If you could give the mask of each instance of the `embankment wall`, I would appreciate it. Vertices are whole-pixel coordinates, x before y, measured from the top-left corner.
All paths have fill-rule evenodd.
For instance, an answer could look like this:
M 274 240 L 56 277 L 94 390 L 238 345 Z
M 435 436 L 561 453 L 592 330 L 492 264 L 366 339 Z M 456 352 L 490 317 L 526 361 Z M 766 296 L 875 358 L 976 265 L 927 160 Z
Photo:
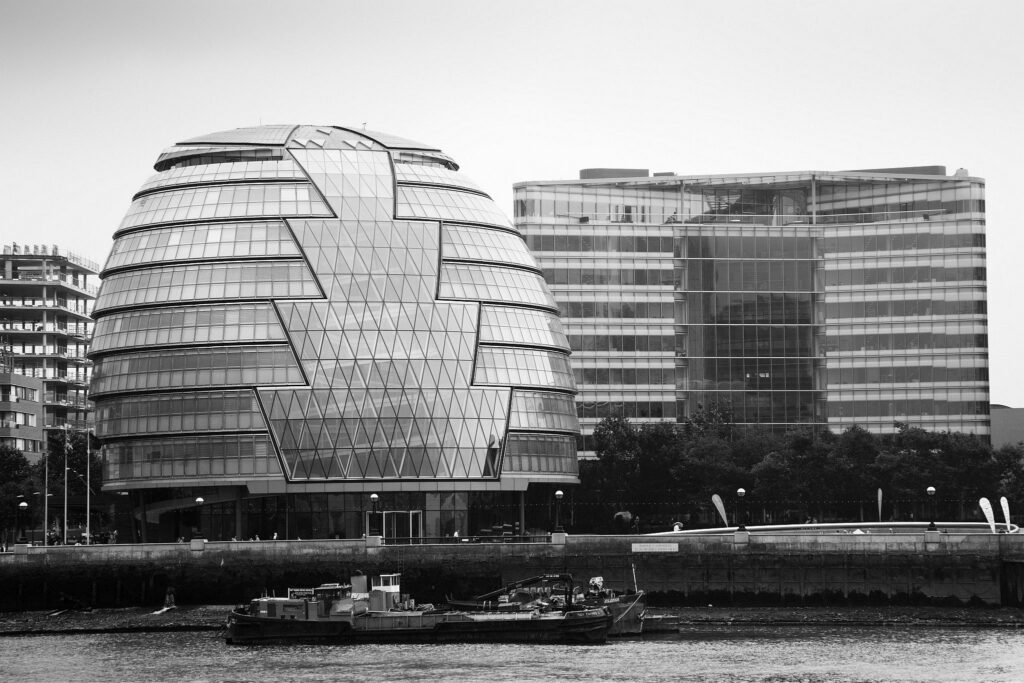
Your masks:
M 356 570 L 368 574 L 402 572 L 403 590 L 422 600 L 442 601 L 445 595 L 468 596 L 497 588 L 504 583 L 542 573 L 570 572 L 583 584 L 592 576 L 601 576 L 613 587 L 631 586 L 634 581 L 651 594 L 651 603 L 667 605 L 786 604 L 1020 604 L 1024 595 L 1024 535 L 919 532 L 886 534 L 734 534 L 719 536 L 564 536 L 556 533 L 548 543 L 453 543 L 405 545 L 378 544 L 377 539 L 300 541 L 226 542 L 46 547 L 16 547 L 16 552 L 0 555 L 0 610 L 48 609 L 80 603 L 105 607 L 162 604 L 168 586 L 173 586 L 179 603 L 231 604 L 243 602 L 265 591 L 281 595 L 289 587 L 347 580 Z

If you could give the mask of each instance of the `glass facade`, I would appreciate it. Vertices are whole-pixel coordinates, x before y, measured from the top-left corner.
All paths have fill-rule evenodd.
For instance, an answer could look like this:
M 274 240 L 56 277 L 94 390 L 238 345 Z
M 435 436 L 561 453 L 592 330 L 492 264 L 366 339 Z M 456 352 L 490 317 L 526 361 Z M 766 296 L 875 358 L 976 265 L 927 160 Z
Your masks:
M 206 343 L 254 342 L 266 341 L 281 342 L 288 340 L 275 310 L 270 303 L 248 303 L 199 306 L 175 306 L 113 313 L 101 318 L 94 331 L 92 346 L 94 352 L 135 347 Z
M 577 482 L 575 388 L 567 339 L 541 271 L 522 239 L 490 198 L 458 173 L 458 165 L 437 149 L 388 136 L 334 127 L 297 126 L 242 129 L 203 136 L 165 150 L 116 233 L 97 303 L 92 392 L 105 445 L 107 488 L 134 491 L 153 531 L 166 534 L 201 491 L 212 515 L 230 503 L 237 516 L 231 535 L 244 535 L 254 509 L 267 510 L 258 527 L 285 509 L 296 528 L 351 536 L 366 532 L 351 496 L 380 491 L 390 507 L 400 498 L 419 510 L 405 509 L 409 535 L 457 530 L 467 533 L 478 495 L 521 495 L 534 483 L 561 485 Z M 336 502 L 313 502 L 321 494 Z
M 124 230 L 143 225 L 217 218 L 290 216 L 307 215 L 330 215 L 329 211 L 309 184 L 287 183 L 260 183 L 262 184 L 217 185 L 194 188 L 169 190 L 144 195 L 133 201 L 120 227 Z
M 182 261 L 242 257 L 271 257 L 299 255 L 295 242 L 284 223 L 279 220 L 255 223 L 226 223 L 180 226 L 134 232 L 116 239 L 107 263 L 107 269 L 164 261 Z
M 561 311 L 564 329 L 573 352 L 583 451 L 592 451 L 588 435 L 602 417 L 619 414 L 642 421 L 679 419 L 712 404 L 729 410 L 735 422 L 783 430 L 801 425 L 840 431 L 856 423 L 875 432 L 893 432 L 896 422 L 983 435 L 989 434 L 986 301 L 984 181 L 961 172 L 949 177 L 938 167 L 873 171 L 711 176 L 638 175 L 624 178 L 522 183 L 515 186 L 515 222 L 538 262 Z
M 194 301 L 201 302 L 219 299 L 266 299 L 320 296 L 320 291 L 306 264 L 301 261 L 275 261 L 271 262 L 244 262 L 170 266 L 117 272 L 106 276 L 95 309 L 96 313 L 109 309 L 170 302 Z

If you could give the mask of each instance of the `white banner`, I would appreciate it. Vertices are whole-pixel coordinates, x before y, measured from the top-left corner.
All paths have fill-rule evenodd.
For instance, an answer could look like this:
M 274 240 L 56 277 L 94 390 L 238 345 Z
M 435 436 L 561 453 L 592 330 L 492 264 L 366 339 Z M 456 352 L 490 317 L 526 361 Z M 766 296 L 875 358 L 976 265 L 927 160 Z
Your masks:
M 674 553 L 679 551 L 679 543 L 632 543 L 632 553 Z

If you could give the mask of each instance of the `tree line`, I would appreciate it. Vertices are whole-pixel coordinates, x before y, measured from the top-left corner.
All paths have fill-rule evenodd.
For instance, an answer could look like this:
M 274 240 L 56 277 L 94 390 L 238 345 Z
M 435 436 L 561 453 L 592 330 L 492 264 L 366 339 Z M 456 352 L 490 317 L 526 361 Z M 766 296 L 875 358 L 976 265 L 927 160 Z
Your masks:
M 572 493 L 570 520 L 572 531 L 598 533 L 620 530 L 621 520 L 633 518 L 640 531 L 667 531 L 677 522 L 686 529 L 724 525 L 710 500 L 715 493 L 724 499 L 731 525 L 742 503 L 749 524 L 923 520 L 934 514 L 943 521 L 984 520 L 977 501 L 984 495 L 997 504 L 999 496 L 1007 496 L 1012 512 L 1024 503 L 1024 443 L 994 448 L 983 438 L 961 433 L 928 431 L 898 422 L 896 434 L 876 435 L 856 425 L 839 434 L 801 430 L 778 433 L 732 424 L 729 412 L 711 405 L 680 423 L 634 424 L 620 415 L 603 419 L 593 431 L 596 459 L 580 461 L 581 486 Z M 740 487 L 746 490 L 741 504 L 736 494 Z M 927 496 L 927 487 L 935 487 L 935 496 Z M 881 489 L 881 516 L 877 500 Z
M 36 463 L 31 463 L 21 451 L 9 445 L 0 445 L 0 541 L 6 546 L 14 543 L 22 531 L 41 528 L 44 515 L 44 491 L 49 492 L 49 539 L 51 543 L 62 536 L 65 513 L 63 506 L 66 480 L 69 503 L 67 513 L 68 527 L 85 527 L 86 517 L 85 509 L 86 479 L 88 475 L 94 506 L 92 523 L 94 527 L 109 521 L 107 513 L 95 508 L 102 485 L 102 465 L 99 453 L 99 442 L 94 436 L 91 449 L 86 446 L 86 433 L 69 431 L 66 435 L 62 432 L 51 432 L 48 437 L 47 452 Z M 37 533 L 35 543 L 42 543 L 42 537 Z M 68 539 L 70 544 L 78 539 Z

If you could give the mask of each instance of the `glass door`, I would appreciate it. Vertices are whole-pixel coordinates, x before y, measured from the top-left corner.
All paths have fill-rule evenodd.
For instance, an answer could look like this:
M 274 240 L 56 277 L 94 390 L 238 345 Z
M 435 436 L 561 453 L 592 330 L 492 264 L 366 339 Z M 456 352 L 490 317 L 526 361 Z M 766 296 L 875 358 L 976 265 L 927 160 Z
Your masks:
M 422 510 L 402 511 L 387 510 L 374 513 L 366 512 L 365 528 L 367 536 L 380 535 L 387 539 L 422 539 Z

